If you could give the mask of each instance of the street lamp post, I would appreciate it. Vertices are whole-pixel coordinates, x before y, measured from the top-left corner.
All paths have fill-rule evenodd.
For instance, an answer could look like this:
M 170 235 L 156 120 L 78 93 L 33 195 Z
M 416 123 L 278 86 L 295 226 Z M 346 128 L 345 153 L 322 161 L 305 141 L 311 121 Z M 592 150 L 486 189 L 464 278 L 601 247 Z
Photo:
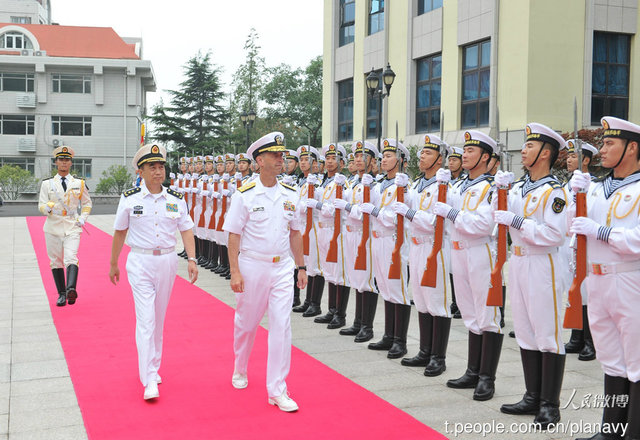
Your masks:
M 248 113 L 243 111 L 240 115 L 240 119 L 242 123 L 246 130 L 246 144 L 247 150 L 250 145 L 250 131 L 256 118 L 256 114 L 252 109 Z M 234 151 L 237 156 L 237 144 Z
M 380 152 L 382 130 L 381 130 L 383 98 L 390 96 L 390 91 L 396 75 L 391 68 L 389 62 L 382 74 L 382 81 L 385 86 L 386 92 L 379 88 L 380 84 L 380 76 L 375 72 L 373 68 L 366 78 L 367 89 L 370 97 L 374 98 L 377 94 L 378 102 L 377 140 L 378 149 Z

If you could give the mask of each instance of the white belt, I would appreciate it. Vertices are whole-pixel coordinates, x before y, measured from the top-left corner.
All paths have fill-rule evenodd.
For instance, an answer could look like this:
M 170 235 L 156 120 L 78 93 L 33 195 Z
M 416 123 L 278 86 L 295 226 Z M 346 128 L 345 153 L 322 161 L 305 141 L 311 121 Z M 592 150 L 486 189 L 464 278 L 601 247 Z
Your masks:
M 357 226 L 355 225 L 346 225 L 346 230 L 349 232 L 361 232 L 363 229 L 362 225 Z
M 467 249 L 484 244 L 489 243 L 490 238 L 486 237 L 474 240 L 470 240 L 452 241 L 452 249 L 457 250 Z
M 373 238 L 380 238 L 395 235 L 396 231 L 394 230 L 383 230 L 381 231 L 376 230 L 372 231 Z
M 415 236 L 411 237 L 411 242 L 416 245 L 418 245 L 426 243 L 432 244 L 433 242 L 433 237 L 431 236 Z
M 334 222 L 319 222 L 319 224 L 318 222 L 319 228 L 325 229 L 323 228 L 334 228 Z
M 513 246 L 513 252 L 512 250 L 513 255 L 519 256 L 536 255 L 540 255 L 556 253 L 559 249 L 556 247 L 548 247 L 526 246 Z
M 617 273 L 629 272 L 633 271 L 640 270 L 640 261 L 635 261 L 631 262 L 622 263 L 600 264 L 589 264 L 589 271 L 595 275 L 601 275 Z
M 131 246 L 131 252 L 150 255 L 158 256 L 167 254 L 171 253 L 175 251 L 175 247 L 168 248 L 162 249 L 145 249 Z
M 240 253 L 241 256 L 243 256 L 262 261 L 273 263 L 277 263 L 283 261 L 290 256 L 279 256 L 268 255 L 247 250 L 242 250 Z
M 73 217 L 75 216 L 71 213 L 67 213 L 67 211 L 63 209 L 52 209 L 51 213 L 57 215 L 67 217 Z

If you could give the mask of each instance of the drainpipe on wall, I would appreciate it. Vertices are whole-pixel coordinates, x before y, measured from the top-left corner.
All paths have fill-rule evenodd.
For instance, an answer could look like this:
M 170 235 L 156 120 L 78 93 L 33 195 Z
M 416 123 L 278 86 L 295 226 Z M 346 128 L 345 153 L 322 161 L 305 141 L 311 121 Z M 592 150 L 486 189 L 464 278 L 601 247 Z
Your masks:
M 493 29 L 491 37 L 491 59 L 493 63 L 491 69 L 493 80 L 491 83 L 490 97 L 493 96 L 493 104 L 491 107 L 491 113 L 490 118 L 492 130 L 495 134 L 495 138 L 499 143 L 500 137 L 500 133 L 497 132 L 498 95 L 497 93 L 498 75 L 499 70 L 498 65 L 499 23 L 499 12 L 500 0 L 494 0 L 493 21 Z
M 124 82 L 123 87 L 124 94 L 123 95 L 123 166 L 127 166 L 126 160 L 127 128 L 127 71 L 125 66 L 125 73 L 123 77 Z

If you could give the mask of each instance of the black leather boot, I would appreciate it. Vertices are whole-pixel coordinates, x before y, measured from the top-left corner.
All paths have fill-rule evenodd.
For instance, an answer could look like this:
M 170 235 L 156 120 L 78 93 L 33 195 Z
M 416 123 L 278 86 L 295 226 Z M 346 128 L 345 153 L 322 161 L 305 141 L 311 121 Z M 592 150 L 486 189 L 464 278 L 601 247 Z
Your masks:
M 590 361 L 596 359 L 596 353 L 590 329 L 588 315 L 587 307 L 586 304 L 583 308 L 583 324 L 584 346 L 579 353 L 578 358 L 581 361 Z
M 499 308 L 501 315 L 500 324 L 500 328 L 504 328 L 505 326 L 505 321 L 504 316 L 506 300 L 506 287 L 504 284 L 502 287 L 502 298 L 503 306 L 499 307 Z
M 521 349 L 520 350 L 525 382 L 526 391 L 521 401 L 514 404 L 505 404 L 501 406 L 500 411 L 506 414 L 519 415 L 537 415 L 540 409 L 540 396 L 542 376 L 542 354 L 540 351 Z
M 407 335 L 411 312 L 411 306 L 403 304 L 395 304 L 395 314 L 394 333 L 393 344 L 387 355 L 388 358 L 393 359 L 399 358 L 407 354 L 407 350 L 406 344 L 407 340 Z
M 446 369 L 446 356 L 451 324 L 451 318 L 436 316 L 434 319 L 434 324 L 432 348 L 430 359 L 424 371 L 424 375 L 432 377 L 441 375 Z
M 604 381 L 604 386 L 605 402 L 611 402 L 604 405 L 603 412 L 602 427 L 607 426 L 608 433 L 599 433 L 589 438 L 579 438 L 575 440 L 623 440 L 621 427 L 628 421 L 628 414 L 631 414 L 631 405 L 620 406 L 616 404 L 618 396 L 630 395 L 630 383 L 627 378 L 611 376 L 605 374 Z M 637 413 L 639 409 L 637 405 L 635 417 L 629 417 L 629 418 L 638 420 Z M 631 396 L 629 396 L 629 403 L 631 403 Z
M 558 423 L 560 419 L 559 401 L 562 385 L 564 373 L 566 355 L 562 355 L 548 352 L 542 352 L 542 379 L 540 397 L 540 409 L 533 422 L 539 425 L 542 430 L 546 430 L 551 425 Z
M 57 291 L 59 296 L 56 302 L 56 306 L 61 307 L 66 305 L 66 293 L 65 272 L 64 268 L 53 268 L 52 271 L 53 276 Z
M 431 353 L 433 334 L 433 316 L 428 313 L 424 313 L 418 312 L 418 319 L 420 335 L 420 346 L 419 351 L 415 357 L 402 359 L 401 365 L 406 366 L 420 366 L 424 367 L 428 364 Z
M 70 264 L 67 268 L 67 272 L 66 276 L 67 280 L 66 292 L 67 302 L 70 305 L 74 305 L 78 296 L 76 288 L 77 283 L 78 271 L 78 265 Z
M 207 240 L 203 239 L 199 239 L 200 243 L 201 252 L 201 256 L 198 260 L 198 265 L 202 267 L 206 266 L 209 262 L 209 257 L 208 259 L 209 251 L 209 245 Z
M 570 338 L 569 342 L 565 344 L 565 349 L 566 353 L 579 353 L 584 346 L 584 334 L 583 330 L 572 329 Z
M 341 329 L 339 332 L 340 335 L 353 336 L 357 335 L 359 332 L 362 324 L 363 296 L 363 292 L 356 290 L 355 295 L 355 314 L 353 324 L 350 328 Z
M 223 270 L 218 274 L 222 277 L 226 279 L 230 279 L 230 270 L 229 263 L 228 250 L 227 246 L 222 246 L 222 251 L 223 265 L 224 263 Z
M 313 290 L 311 299 L 310 304 L 306 311 L 303 313 L 303 317 L 311 317 L 316 316 L 321 314 L 321 301 L 323 293 L 325 281 L 321 275 L 316 275 L 314 281 L 313 286 Z
M 335 329 L 343 327 L 346 325 L 346 309 L 347 309 L 350 291 L 350 286 L 337 285 L 337 310 L 333 317 L 332 321 L 328 324 L 327 329 Z
M 219 274 L 225 271 L 224 256 L 225 258 L 224 246 L 219 244 L 218 243 L 219 260 L 220 262 L 218 266 L 213 271 L 214 273 Z
M 475 388 L 478 382 L 478 376 L 480 367 L 482 350 L 482 343 L 483 337 L 472 332 L 468 332 L 468 357 L 467 368 L 463 376 L 457 379 L 452 379 L 447 381 L 446 385 L 451 388 L 462 389 Z
M 336 307 L 337 301 L 337 290 L 338 288 L 336 284 L 329 282 L 328 285 L 328 307 L 329 309 L 327 313 L 314 319 L 314 323 L 320 323 L 327 324 L 331 322 L 334 316 L 337 311 Z
M 451 313 L 453 318 L 456 319 L 461 319 L 461 313 L 457 305 L 455 291 L 453 275 L 450 272 L 449 276 L 452 295 L 452 302 L 450 308 Z
M 205 268 L 205 269 L 212 270 L 218 266 L 218 247 L 216 243 L 210 240 L 209 245 L 209 263 Z
M 315 279 L 315 276 L 309 276 L 306 291 L 306 296 L 304 301 L 300 306 L 293 307 L 292 311 L 296 313 L 304 313 L 308 308 L 310 304 L 313 290 L 313 283 Z
M 483 332 L 483 338 L 481 360 L 480 369 L 478 377 L 478 384 L 476 385 L 473 397 L 474 400 L 483 401 L 489 400 L 493 397 L 495 390 L 495 377 L 500 357 L 504 334 L 490 332 Z
M 627 424 L 626 440 L 640 440 L 640 382 L 630 382 L 629 395 L 629 401 L 627 417 Z
M 296 269 L 295 268 L 293 277 L 294 281 L 294 294 L 293 299 L 292 308 L 297 306 L 300 305 L 300 290 L 298 286 L 297 285 L 298 269 Z
M 360 330 L 353 341 L 359 343 L 366 342 L 372 339 L 374 335 L 373 328 L 373 323 L 376 312 L 378 300 L 378 294 L 366 291 L 362 292 L 363 298 L 362 322 Z
M 368 345 L 368 349 L 375 350 L 388 350 L 392 348 L 394 337 L 393 339 L 395 324 L 395 304 L 385 300 L 384 302 L 385 308 L 385 331 L 383 336 L 381 340 L 375 343 L 371 343 Z

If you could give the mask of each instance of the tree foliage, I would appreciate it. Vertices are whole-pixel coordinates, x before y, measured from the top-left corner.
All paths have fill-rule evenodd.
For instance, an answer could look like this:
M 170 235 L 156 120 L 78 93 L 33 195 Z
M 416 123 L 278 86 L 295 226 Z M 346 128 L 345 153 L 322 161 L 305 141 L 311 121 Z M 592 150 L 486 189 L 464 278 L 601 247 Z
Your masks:
M 38 181 L 32 174 L 32 173 L 18 166 L 4 165 L 0 169 L 0 191 L 4 197 L 10 200 L 17 200 L 22 192 L 34 190 L 37 187 Z
M 245 54 L 245 61 L 236 71 L 232 79 L 233 99 L 231 105 L 231 109 L 237 116 L 244 111 L 248 112 L 252 110 L 258 113 L 259 109 L 259 103 L 258 101 L 267 78 L 266 73 L 265 60 L 260 54 L 259 37 L 255 28 L 251 28 L 244 46 Z
M 120 165 L 112 165 L 107 170 L 103 171 L 102 176 L 96 188 L 96 192 L 100 194 L 119 194 L 132 185 L 133 179 L 126 166 Z

